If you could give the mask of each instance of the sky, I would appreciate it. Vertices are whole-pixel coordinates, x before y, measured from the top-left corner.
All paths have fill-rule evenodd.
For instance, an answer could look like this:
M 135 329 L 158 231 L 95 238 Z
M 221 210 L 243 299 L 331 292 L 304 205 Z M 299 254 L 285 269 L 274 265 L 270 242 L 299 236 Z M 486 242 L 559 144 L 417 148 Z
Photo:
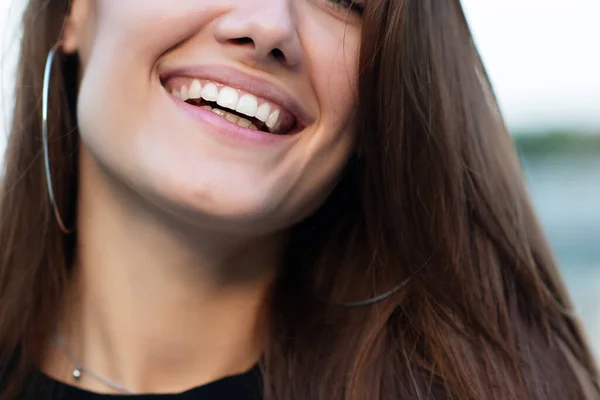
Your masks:
M 600 132 L 600 21 L 600 0 L 462 0 L 475 40 L 490 76 L 503 113 L 510 127 L 515 131 L 523 131 L 550 128 L 572 128 Z M 13 79 L 16 52 L 15 29 L 21 7 L 26 0 L 0 0 L 0 151 L 3 152 L 11 104 L 11 83 Z
M 519 129 L 542 127 L 572 127 L 600 131 L 600 0 L 462 0 L 475 40 L 487 69 L 505 117 L 510 126 Z

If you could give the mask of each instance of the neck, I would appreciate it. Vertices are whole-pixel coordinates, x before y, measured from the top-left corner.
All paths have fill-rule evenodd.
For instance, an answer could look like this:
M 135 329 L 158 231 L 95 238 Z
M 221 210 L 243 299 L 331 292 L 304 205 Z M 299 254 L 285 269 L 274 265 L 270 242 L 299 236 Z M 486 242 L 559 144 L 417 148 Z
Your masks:
M 262 353 L 266 330 L 265 303 L 280 259 L 281 239 L 276 237 L 235 237 L 197 229 L 175 229 L 176 224 L 161 224 L 148 205 L 136 203 L 113 187 L 107 178 L 98 179 L 102 172 L 83 167 L 81 181 L 78 209 L 78 250 L 68 298 L 63 314 L 60 329 L 72 353 L 76 355 L 84 367 L 105 378 L 118 382 L 130 390 L 157 393 L 181 391 L 221 377 L 242 372 L 252 367 Z M 106 386 L 88 379 L 81 384 L 91 389 L 110 391 Z

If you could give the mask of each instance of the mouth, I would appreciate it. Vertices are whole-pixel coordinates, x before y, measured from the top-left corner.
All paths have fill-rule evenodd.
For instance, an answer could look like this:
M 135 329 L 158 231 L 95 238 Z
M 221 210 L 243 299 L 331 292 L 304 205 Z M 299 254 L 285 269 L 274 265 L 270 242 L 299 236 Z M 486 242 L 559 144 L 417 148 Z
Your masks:
M 298 118 L 290 111 L 281 105 L 244 90 L 211 80 L 181 76 L 174 76 L 162 82 L 163 87 L 173 97 L 190 105 L 206 109 L 221 117 L 231 123 L 246 129 L 254 130 L 276 135 L 288 135 L 298 132 L 302 128 Z

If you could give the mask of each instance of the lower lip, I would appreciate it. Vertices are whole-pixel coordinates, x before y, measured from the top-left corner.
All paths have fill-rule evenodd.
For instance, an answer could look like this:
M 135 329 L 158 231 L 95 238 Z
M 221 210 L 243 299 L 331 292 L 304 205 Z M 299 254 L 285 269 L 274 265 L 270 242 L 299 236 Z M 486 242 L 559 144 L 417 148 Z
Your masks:
M 198 106 L 195 106 L 180 100 L 168 94 L 172 101 L 191 118 L 212 127 L 212 130 L 220 136 L 239 141 L 243 141 L 259 145 L 275 144 L 285 142 L 290 140 L 297 135 L 293 134 L 279 135 L 257 130 L 247 129 L 229 121 L 222 117 L 210 111 Z

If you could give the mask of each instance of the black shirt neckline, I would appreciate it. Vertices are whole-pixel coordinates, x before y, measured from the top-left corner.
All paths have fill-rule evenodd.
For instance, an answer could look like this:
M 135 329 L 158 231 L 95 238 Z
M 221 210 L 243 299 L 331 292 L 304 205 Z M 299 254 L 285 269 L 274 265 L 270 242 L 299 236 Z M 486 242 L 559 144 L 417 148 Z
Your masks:
M 262 378 L 258 364 L 246 372 L 225 377 L 179 393 L 165 394 L 102 394 L 82 389 L 61 381 L 56 380 L 42 373 L 37 377 L 51 393 L 50 399 L 55 400 L 201 400 L 262 400 Z M 46 399 L 49 397 L 41 397 Z

